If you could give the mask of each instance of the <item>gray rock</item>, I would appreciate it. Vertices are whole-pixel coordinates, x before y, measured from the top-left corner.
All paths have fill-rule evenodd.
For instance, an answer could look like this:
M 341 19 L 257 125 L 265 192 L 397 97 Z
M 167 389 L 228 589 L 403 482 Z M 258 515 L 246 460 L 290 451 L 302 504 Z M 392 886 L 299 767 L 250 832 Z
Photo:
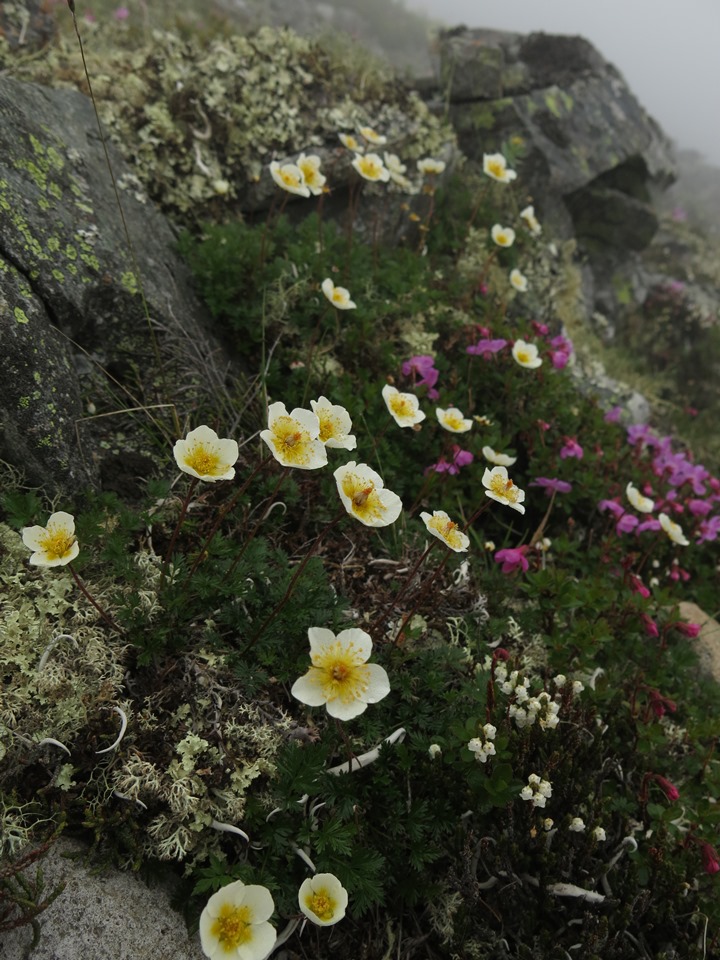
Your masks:
M 98 872 L 97 866 L 83 860 L 88 851 L 78 842 L 61 839 L 41 863 L 46 892 L 63 881 L 67 884 L 62 894 L 40 915 L 41 937 L 38 946 L 30 955 L 30 960 L 200 960 L 204 957 L 198 937 L 190 937 L 182 918 L 170 905 L 170 891 L 164 886 L 149 887 L 133 873 L 114 870 Z M 2 960 L 26 960 L 26 952 L 33 938 L 30 927 L 20 927 L 2 935 Z
M 155 352 L 90 102 L 76 91 L 46 89 L 0 76 L 0 356 L 12 375 L 0 378 L 0 457 L 25 471 L 27 478 L 53 492 L 71 490 L 97 476 L 94 464 L 83 463 L 74 426 L 82 407 L 80 387 L 73 363 L 98 371 L 113 363 L 113 376 L 122 383 L 124 376 L 145 402 L 159 402 L 152 380 L 158 376 Z M 186 269 L 174 251 L 175 237 L 167 222 L 143 199 L 118 152 L 109 148 L 117 183 L 134 188 L 120 191 L 125 216 L 141 271 L 152 322 L 192 340 L 201 355 L 209 357 L 219 349 L 199 320 L 204 314 L 185 281 Z M 144 386 L 153 390 L 151 401 L 142 396 Z

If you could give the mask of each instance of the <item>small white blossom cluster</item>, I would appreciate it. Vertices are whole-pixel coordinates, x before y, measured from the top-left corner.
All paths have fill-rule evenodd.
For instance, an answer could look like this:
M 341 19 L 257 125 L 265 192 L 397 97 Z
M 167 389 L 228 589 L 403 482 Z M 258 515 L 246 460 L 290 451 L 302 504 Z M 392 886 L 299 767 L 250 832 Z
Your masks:
M 528 775 L 528 784 L 520 792 L 521 799 L 532 802 L 533 807 L 538 807 L 545 808 L 547 799 L 552 796 L 552 787 L 550 782 L 541 778 L 535 774 Z
M 541 692 L 536 696 L 531 696 L 529 691 L 530 679 L 526 677 L 521 677 L 519 670 L 513 670 L 508 674 L 506 666 L 500 662 L 495 669 L 496 679 L 503 693 L 514 698 L 514 702 L 509 706 L 509 715 L 520 729 L 534 725 L 537 721 L 543 730 L 555 729 L 559 722 L 560 704 L 553 699 L 547 692 Z
M 489 756 L 493 756 L 497 753 L 493 741 L 497 732 L 496 727 L 490 723 L 486 723 L 482 729 L 482 737 L 476 737 L 471 739 L 467 745 L 469 750 L 475 754 L 475 759 L 482 763 L 486 763 Z
M 514 720 L 519 729 L 531 726 L 537 721 L 542 730 L 555 729 L 559 722 L 559 716 L 560 704 L 554 701 L 547 692 L 542 691 L 537 697 L 530 697 L 525 700 L 523 707 L 512 703 L 509 708 L 509 714 Z

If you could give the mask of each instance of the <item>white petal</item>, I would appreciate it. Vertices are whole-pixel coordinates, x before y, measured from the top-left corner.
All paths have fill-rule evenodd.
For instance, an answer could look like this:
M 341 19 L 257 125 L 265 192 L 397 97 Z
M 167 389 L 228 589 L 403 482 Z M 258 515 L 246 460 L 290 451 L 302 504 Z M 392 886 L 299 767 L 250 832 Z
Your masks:
M 264 922 L 256 925 L 254 923 L 250 931 L 252 939 L 248 942 L 237 946 L 237 956 L 238 960 L 263 960 L 273 948 L 277 937 L 277 933 L 274 927 L 268 922 Z
M 22 539 L 25 546 L 34 551 L 41 550 L 43 543 L 47 537 L 47 529 L 39 525 L 33 526 L 22 529 Z
M 291 689 L 291 694 L 302 703 L 311 706 L 321 706 L 326 703 L 327 698 L 321 681 L 322 675 L 316 668 L 311 668 L 310 671 L 295 681 Z
M 360 628 L 349 628 L 338 633 L 337 639 L 347 648 L 351 643 L 355 649 L 357 656 L 353 661 L 358 664 L 365 663 L 371 655 L 373 643 L 369 634 Z
M 358 700 L 355 700 L 345 703 L 339 698 L 338 698 L 327 703 L 327 711 L 329 715 L 341 720 L 350 720 L 362 714 L 367 709 L 367 702 Z
M 377 664 L 367 664 L 367 669 L 368 689 L 363 699 L 368 703 L 375 703 L 379 701 L 389 694 L 391 688 L 388 675 L 384 668 Z
M 302 408 L 296 408 L 291 411 L 290 416 L 298 422 L 309 434 L 312 439 L 317 439 L 320 432 L 320 425 L 318 417 L 310 410 Z
M 308 636 L 310 644 L 310 651 L 311 657 L 317 653 L 323 653 L 327 647 L 331 645 L 335 642 L 336 638 L 335 634 L 329 628 L 314 627 L 308 628 Z
M 250 908 L 251 912 L 251 918 L 250 922 L 253 924 L 261 924 L 268 920 L 273 913 L 275 908 L 274 902 L 271 893 L 266 887 L 259 885 L 247 885 L 244 889 L 244 896 L 241 904 Z
M 279 401 L 277 401 L 269 405 L 268 410 L 268 424 L 271 430 L 273 422 L 277 419 L 288 415 L 286 407 L 284 403 Z

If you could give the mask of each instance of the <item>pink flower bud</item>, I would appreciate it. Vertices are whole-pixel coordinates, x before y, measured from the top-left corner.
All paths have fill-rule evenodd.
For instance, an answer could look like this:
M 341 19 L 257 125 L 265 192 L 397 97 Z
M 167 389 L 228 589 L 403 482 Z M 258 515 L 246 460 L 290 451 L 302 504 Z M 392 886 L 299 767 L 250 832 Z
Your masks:
M 701 853 L 704 869 L 706 873 L 712 875 L 720 871 L 720 862 L 716 851 L 709 843 L 703 843 L 701 847 Z
M 665 794 L 668 800 L 672 802 L 678 800 L 680 795 L 678 789 L 670 781 L 663 777 L 656 774 L 654 778 Z

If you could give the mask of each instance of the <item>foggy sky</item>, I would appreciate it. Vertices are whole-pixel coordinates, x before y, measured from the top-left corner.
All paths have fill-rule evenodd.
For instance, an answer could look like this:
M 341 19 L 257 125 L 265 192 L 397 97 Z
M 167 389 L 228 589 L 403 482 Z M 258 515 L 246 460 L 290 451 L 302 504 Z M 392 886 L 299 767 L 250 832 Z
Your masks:
M 451 26 L 462 24 L 528 33 L 537 30 L 553 33 L 580 34 L 592 42 L 606 58 L 618 68 L 641 103 L 679 147 L 697 150 L 720 166 L 720 0 L 554 0 L 504 0 L 494 3 L 483 0 L 405 0 L 405 6 L 422 12 Z

